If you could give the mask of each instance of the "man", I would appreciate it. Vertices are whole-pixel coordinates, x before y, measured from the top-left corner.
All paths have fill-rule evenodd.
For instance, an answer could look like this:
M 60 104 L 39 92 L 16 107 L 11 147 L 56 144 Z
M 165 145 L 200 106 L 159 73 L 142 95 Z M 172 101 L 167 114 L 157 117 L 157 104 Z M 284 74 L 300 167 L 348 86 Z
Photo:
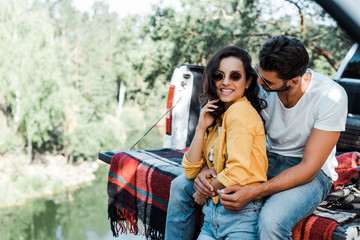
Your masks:
M 265 43 L 259 53 L 259 63 L 256 67 L 259 75 L 258 82 L 265 91 L 263 96 L 268 105 L 261 113 L 264 120 L 267 133 L 267 149 L 269 163 L 268 174 L 268 181 L 257 186 L 232 186 L 219 191 L 221 203 L 228 210 L 239 210 L 250 201 L 263 198 L 266 200 L 260 214 L 258 227 L 260 239 L 291 239 L 293 227 L 313 212 L 321 201 L 326 197 L 330 190 L 332 182 L 338 178 L 335 169 L 337 162 L 335 155 L 335 147 L 341 132 L 345 130 L 347 110 L 347 97 L 343 88 L 327 77 L 308 69 L 309 56 L 304 46 L 299 40 L 281 35 L 273 38 Z M 188 180 L 182 175 L 172 181 L 165 235 L 165 239 L 192 239 L 194 234 L 196 205 L 191 197 L 195 191 L 204 196 L 213 196 L 212 187 L 205 179 L 217 174 L 211 169 L 203 169 L 194 182 Z

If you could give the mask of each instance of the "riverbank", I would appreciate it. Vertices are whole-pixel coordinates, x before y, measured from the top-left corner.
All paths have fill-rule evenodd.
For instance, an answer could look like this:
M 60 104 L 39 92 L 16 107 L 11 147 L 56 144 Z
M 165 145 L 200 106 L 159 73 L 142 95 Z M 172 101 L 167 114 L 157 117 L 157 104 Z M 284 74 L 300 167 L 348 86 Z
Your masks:
M 24 204 L 27 200 L 51 195 L 76 189 L 83 186 L 90 185 L 95 178 L 95 172 L 101 163 L 100 161 L 96 161 L 90 162 L 86 161 L 75 165 L 67 163 L 67 160 L 64 156 L 60 155 L 55 156 L 49 155 L 42 156 L 42 160 L 41 163 L 31 164 L 25 155 L 18 155 L 14 156 L 0 156 L 0 197 L 0 208 L 16 206 Z
M 107 209 L 108 196 L 107 195 L 107 176 L 110 165 L 99 162 L 99 169 L 94 173 L 96 177 L 89 186 L 85 186 L 72 191 L 68 191 L 53 195 L 29 200 L 24 204 L 14 207 L 0 209 L 0 240 L 18 240 L 22 239 L 41 240 L 59 240 L 64 239 L 75 240 L 79 239 L 100 240 L 145 240 L 144 236 L 136 236 L 130 233 L 126 234 L 122 234 L 118 237 L 114 237 L 110 228 L 110 222 L 108 218 Z

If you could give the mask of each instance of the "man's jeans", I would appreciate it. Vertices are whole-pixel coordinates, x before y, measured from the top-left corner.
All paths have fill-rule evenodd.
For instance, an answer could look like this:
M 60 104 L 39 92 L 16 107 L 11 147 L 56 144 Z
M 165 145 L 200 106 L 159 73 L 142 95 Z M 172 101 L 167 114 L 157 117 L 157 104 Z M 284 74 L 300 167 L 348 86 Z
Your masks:
M 328 194 L 331 188 L 331 179 L 324 174 L 322 170 L 319 172 L 313 181 L 304 185 L 275 194 L 266 199 L 259 216 L 258 230 L 260 239 L 268 240 L 275 239 L 291 239 L 292 231 L 293 227 L 303 219 L 311 214 Z M 180 175 L 171 182 L 170 196 L 167 213 L 165 239 L 170 240 L 182 239 L 183 240 L 189 240 L 193 239 L 196 225 L 196 204 L 192 196 L 195 191 L 193 188 L 194 181 L 187 179 L 185 175 Z M 268 152 L 268 159 L 269 163 L 268 180 L 277 175 L 284 170 L 301 163 L 301 158 L 287 157 Z

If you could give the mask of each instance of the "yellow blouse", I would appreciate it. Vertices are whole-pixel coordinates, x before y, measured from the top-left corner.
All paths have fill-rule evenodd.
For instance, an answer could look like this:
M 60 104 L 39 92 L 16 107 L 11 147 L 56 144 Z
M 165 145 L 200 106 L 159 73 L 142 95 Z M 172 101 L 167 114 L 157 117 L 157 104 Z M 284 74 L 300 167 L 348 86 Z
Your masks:
M 189 179 L 193 179 L 197 176 L 201 169 L 206 163 L 209 168 L 214 168 L 217 173 L 219 182 L 226 187 L 237 185 L 257 185 L 267 180 L 266 176 L 268 165 L 266 153 L 266 139 L 262 120 L 258 113 L 252 106 L 245 96 L 232 104 L 225 112 L 220 119 L 217 119 L 217 124 L 209 128 L 204 138 L 201 161 L 194 163 L 190 163 L 184 154 L 182 164 L 184 168 L 185 174 Z M 209 160 L 209 153 L 213 147 L 212 157 L 213 163 Z M 214 202 L 218 202 L 219 196 L 213 198 Z M 219 127 L 221 127 L 220 133 L 218 133 Z

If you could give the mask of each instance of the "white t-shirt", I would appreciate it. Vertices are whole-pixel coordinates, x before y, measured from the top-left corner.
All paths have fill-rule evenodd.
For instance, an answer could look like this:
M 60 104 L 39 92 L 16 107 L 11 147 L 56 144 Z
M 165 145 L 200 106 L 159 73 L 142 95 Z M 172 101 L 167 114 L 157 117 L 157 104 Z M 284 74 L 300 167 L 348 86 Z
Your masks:
M 285 156 L 298 157 L 302 158 L 307 141 L 313 128 L 326 131 L 344 131 L 347 117 L 347 95 L 344 89 L 331 79 L 319 73 L 313 71 L 309 69 L 311 73 L 311 80 L 307 89 L 296 105 L 290 108 L 284 107 L 276 92 L 265 92 L 261 86 L 263 96 L 267 102 L 268 105 L 266 109 L 262 110 L 261 114 L 266 122 L 267 140 L 267 147 L 268 151 Z M 335 146 L 322 168 L 322 170 L 334 181 L 338 178 L 335 168 L 338 164 L 335 156 L 336 148 Z

